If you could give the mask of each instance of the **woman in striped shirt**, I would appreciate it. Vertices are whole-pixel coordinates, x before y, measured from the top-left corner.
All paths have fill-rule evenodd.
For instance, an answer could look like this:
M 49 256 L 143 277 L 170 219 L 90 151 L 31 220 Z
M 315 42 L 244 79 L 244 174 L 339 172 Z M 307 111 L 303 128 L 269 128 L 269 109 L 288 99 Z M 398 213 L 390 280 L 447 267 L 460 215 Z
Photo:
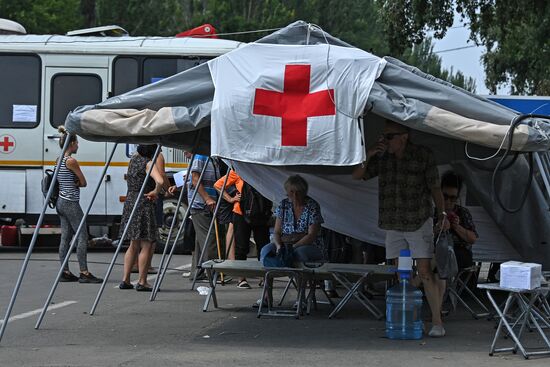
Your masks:
M 66 139 L 70 139 L 68 147 L 61 161 L 57 178 L 59 186 L 59 197 L 56 204 L 56 209 L 60 219 L 61 225 L 61 242 L 59 248 L 59 255 L 62 263 L 69 249 L 70 243 L 83 217 L 83 212 L 79 204 L 80 194 L 80 187 L 86 187 L 87 183 L 85 178 L 76 159 L 72 155 L 77 153 L 78 149 L 78 141 L 76 135 L 69 135 L 64 126 L 59 126 L 58 130 L 61 136 L 59 143 L 61 148 L 64 146 Z M 87 227 L 84 225 L 78 237 L 77 254 L 80 270 L 79 278 L 71 273 L 67 264 L 62 274 L 60 281 L 65 282 L 94 283 L 101 283 L 102 279 L 96 277 L 88 271 L 87 262 L 87 248 L 88 238 Z

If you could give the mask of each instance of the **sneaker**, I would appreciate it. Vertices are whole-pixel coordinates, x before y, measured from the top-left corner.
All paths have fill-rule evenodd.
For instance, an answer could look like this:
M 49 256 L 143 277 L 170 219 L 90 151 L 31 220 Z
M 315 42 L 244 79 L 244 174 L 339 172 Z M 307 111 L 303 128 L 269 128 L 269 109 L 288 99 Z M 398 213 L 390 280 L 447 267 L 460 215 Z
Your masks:
M 59 281 L 62 282 L 75 282 L 79 281 L 79 278 L 70 272 L 67 272 L 63 271 Z
M 261 299 L 259 299 L 254 303 L 253 302 L 252 307 L 255 308 L 259 308 L 261 301 Z M 264 304 L 265 305 L 267 306 L 267 304 L 265 301 Z
M 251 289 L 251 287 L 247 281 L 248 280 L 242 280 L 238 282 L 237 287 L 237 288 L 244 289 Z
M 445 330 L 442 325 L 433 325 L 429 333 L 427 334 L 431 337 L 441 337 L 445 336 Z
M 223 281 L 224 284 L 230 283 L 232 281 L 232 277 L 230 276 L 224 276 Z M 217 280 L 217 284 L 222 284 L 222 281 L 220 276 L 218 276 Z M 206 277 L 205 278 L 206 280 Z
M 207 281 L 207 276 L 204 270 L 205 269 L 200 269 L 196 277 L 196 281 L 200 282 L 201 281 Z M 189 277 L 189 281 L 193 281 L 194 279 L 192 273 L 191 273 Z
M 79 283 L 89 283 L 98 284 L 103 282 L 103 279 L 95 277 L 93 274 L 89 273 L 88 274 L 80 273 L 80 277 L 78 280 Z
M 131 283 L 127 283 L 123 281 L 119 285 L 119 289 L 124 290 L 130 289 L 134 289 L 134 287 Z
M 191 272 L 189 271 L 185 271 L 182 273 L 182 277 L 187 278 L 189 278 L 191 276 Z

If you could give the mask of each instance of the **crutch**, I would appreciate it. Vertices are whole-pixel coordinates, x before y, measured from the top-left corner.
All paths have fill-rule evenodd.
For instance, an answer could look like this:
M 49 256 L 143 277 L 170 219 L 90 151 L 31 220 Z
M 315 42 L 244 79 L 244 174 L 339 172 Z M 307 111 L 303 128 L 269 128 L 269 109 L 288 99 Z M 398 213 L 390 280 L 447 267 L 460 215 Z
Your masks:
M 165 259 L 172 234 L 174 226 L 175 226 L 183 198 L 190 174 L 190 168 L 192 167 L 195 157 L 194 153 L 188 167 L 188 171 L 186 176 L 182 187 L 180 191 L 176 208 L 169 231 L 165 244 L 162 255 L 159 265 L 159 271 L 163 268 Z M 152 291 L 150 297 L 150 301 L 154 300 L 156 296 L 156 292 Z M 155 290 L 159 277 L 157 277 L 153 286 L 153 290 Z M 183 226 L 185 222 L 185 217 L 184 217 L 181 225 Z M 172 245 L 175 246 L 176 242 Z
M 73 250 L 76 245 L 80 233 L 86 224 L 86 220 L 100 188 L 104 177 L 111 162 L 116 149 L 118 145 L 116 142 L 106 162 L 101 175 L 96 186 L 95 190 L 84 215 L 74 235 L 69 248 L 63 262 L 53 283 L 49 294 L 37 321 L 34 329 L 39 329 L 49 305 L 53 297 L 64 269 L 68 262 Z
M 161 150 L 161 145 L 159 144 L 154 154 L 150 168 L 148 169 L 143 183 L 127 222 L 112 259 L 107 271 L 104 277 L 103 283 L 101 285 L 89 314 L 94 315 L 96 309 L 104 290 L 115 263 L 117 257 L 119 253 L 129 228 L 129 226 L 138 207 L 144 194 L 145 188 L 155 165 L 158 156 Z
M 166 272 L 168 268 L 175 249 L 175 245 L 179 239 L 181 234 L 184 230 L 186 221 L 189 217 L 190 210 L 194 202 L 198 192 L 198 187 L 202 181 L 203 176 L 207 166 L 211 159 L 212 158 L 208 157 L 205 164 L 202 169 L 194 192 L 193 193 L 191 200 L 188 205 L 188 207 L 184 215 L 184 218 L 173 242 L 173 244 L 166 262 L 164 268 L 159 269 L 159 273 L 154 285 L 151 297 L 150 298 L 151 301 L 155 300 L 156 296 L 164 278 Z M 188 176 L 189 176 L 193 173 L 189 173 Z
M 215 208 L 204 243 L 201 252 L 200 256 L 198 260 L 197 269 L 200 269 L 202 266 L 202 262 L 209 238 L 212 230 L 213 224 L 215 222 L 218 210 L 222 199 L 222 195 L 218 195 Z M 221 190 L 222 193 L 225 189 L 231 168 L 227 172 Z M 191 291 L 195 288 L 198 272 L 197 270 L 194 275 L 193 282 L 192 281 Z
M 9 320 L 10 315 L 16 299 L 32 253 L 34 247 L 38 238 L 39 231 L 42 224 L 49 201 L 52 195 L 59 171 L 60 164 L 56 164 L 51 184 L 48 190 L 41 213 L 37 222 L 34 233 L 22 266 L 8 306 L 0 331 L 0 343 L 1 341 Z M 61 162 L 63 158 L 64 154 L 68 147 L 71 139 L 71 135 L 70 133 L 66 135 L 64 144 L 57 162 Z

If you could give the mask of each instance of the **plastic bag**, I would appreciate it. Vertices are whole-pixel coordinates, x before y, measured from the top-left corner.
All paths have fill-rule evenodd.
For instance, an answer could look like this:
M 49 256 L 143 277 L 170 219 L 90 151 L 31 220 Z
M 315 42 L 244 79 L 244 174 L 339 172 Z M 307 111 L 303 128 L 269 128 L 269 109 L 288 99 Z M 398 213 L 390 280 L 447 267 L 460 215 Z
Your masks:
M 454 250 L 454 243 L 451 234 L 448 232 L 442 232 L 439 237 L 435 245 L 435 258 L 437 267 L 437 271 L 441 279 L 452 279 L 458 272 L 458 267 L 456 257 Z

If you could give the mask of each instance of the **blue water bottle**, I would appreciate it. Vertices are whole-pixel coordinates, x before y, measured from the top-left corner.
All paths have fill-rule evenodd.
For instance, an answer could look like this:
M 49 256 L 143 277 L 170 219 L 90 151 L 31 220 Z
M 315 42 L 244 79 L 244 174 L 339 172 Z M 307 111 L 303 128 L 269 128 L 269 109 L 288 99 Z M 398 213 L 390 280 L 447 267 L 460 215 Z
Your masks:
M 422 292 L 410 284 L 410 278 L 412 270 L 412 262 L 410 250 L 401 250 L 398 265 L 398 272 L 400 276 L 400 280 L 398 284 L 387 291 L 386 298 L 386 336 L 390 339 L 422 339 L 423 325 L 421 316 L 422 302 Z

